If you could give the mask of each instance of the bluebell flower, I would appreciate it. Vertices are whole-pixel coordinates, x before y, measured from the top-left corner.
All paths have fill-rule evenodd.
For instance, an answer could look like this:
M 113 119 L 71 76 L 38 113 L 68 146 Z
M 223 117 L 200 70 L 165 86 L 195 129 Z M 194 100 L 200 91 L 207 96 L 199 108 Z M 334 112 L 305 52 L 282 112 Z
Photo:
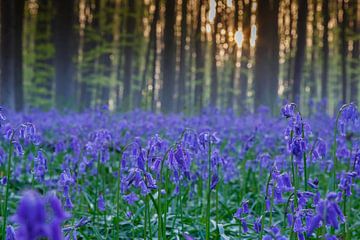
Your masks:
M 124 200 L 130 205 L 133 205 L 137 200 L 138 202 L 139 198 L 135 193 L 131 193 L 129 194 L 124 196 Z
M 295 115 L 296 105 L 295 103 L 290 103 L 285 105 L 281 108 L 281 112 L 282 116 L 286 117 L 287 118 L 293 117 Z

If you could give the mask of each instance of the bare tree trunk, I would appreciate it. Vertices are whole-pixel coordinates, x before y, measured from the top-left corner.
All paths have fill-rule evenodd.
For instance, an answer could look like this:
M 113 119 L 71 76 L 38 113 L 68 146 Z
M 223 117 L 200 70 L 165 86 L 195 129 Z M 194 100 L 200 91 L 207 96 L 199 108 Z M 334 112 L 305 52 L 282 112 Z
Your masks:
M 313 10 L 312 29 L 312 46 L 311 50 L 310 77 L 310 98 L 313 99 L 316 97 L 317 90 L 317 86 L 316 81 L 317 83 L 316 76 L 316 64 L 317 56 L 316 58 L 317 40 L 317 33 L 318 35 L 317 26 L 317 0 L 313 0 Z
M 182 0 L 181 24 L 181 30 L 180 57 L 179 78 L 178 83 L 179 81 L 179 94 L 178 98 L 177 111 L 180 112 L 184 110 L 185 102 L 185 97 L 186 90 L 185 92 L 186 78 L 186 47 L 187 25 L 187 0 Z
M 255 55 L 255 74 L 254 78 L 255 86 L 255 108 L 261 105 L 266 105 L 274 111 L 276 102 L 278 87 L 279 59 L 279 53 L 278 22 L 279 0 L 264 0 L 258 2 L 257 11 L 257 35 Z
M 341 65 L 342 95 L 342 102 L 345 103 L 347 102 L 347 61 L 348 47 L 348 43 L 346 37 L 346 29 L 348 25 L 347 12 L 347 10 L 345 0 L 342 0 L 341 8 L 342 12 L 342 18 L 340 28 L 340 40 L 341 44 L 340 49 Z
M 161 100 L 161 108 L 163 112 L 168 113 L 174 111 L 174 97 L 175 75 L 176 53 L 176 47 L 174 30 L 176 18 L 175 14 L 176 0 L 165 0 L 165 16 L 164 39 L 163 62 L 163 82 Z
M 1 63 L 0 68 L 1 68 L 0 91 L 0 102 L 7 107 L 13 108 L 17 111 L 23 110 L 23 90 L 22 67 L 22 38 L 23 26 L 24 4 L 23 0 L 16 1 L 10 0 L 4 0 L 0 2 L 1 14 L 1 43 L 0 58 Z
M 298 9 L 297 32 L 297 36 L 296 51 L 295 58 L 294 73 L 293 78 L 294 80 L 292 97 L 294 102 L 299 103 L 300 101 L 300 94 L 301 84 L 303 72 L 303 67 L 305 58 L 306 42 L 306 33 L 307 13 L 308 9 L 307 4 L 307 0 L 298 0 Z
M 293 17 L 294 19 L 292 12 L 293 0 L 289 0 L 289 51 L 287 69 L 286 84 L 285 95 L 287 99 L 290 99 L 291 95 L 291 87 L 293 83 L 292 79 L 293 73 L 293 36 L 292 32 L 293 28 Z
M 352 56 L 351 65 L 351 73 L 350 77 L 351 79 L 351 83 L 350 100 L 356 102 L 360 101 L 359 100 L 358 92 L 359 82 L 359 50 L 360 46 L 359 42 L 359 38 L 356 38 L 353 42 Z M 360 32 L 359 23 L 360 19 L 358 15 L 358 10 L 359 4 L 357 0 L 353 0 L 351 1 L 352 5 L 352 8 L 353 12 L 352 16 L 353 18 L 352 27 L 352 31 L 355 36 L 359 36 Z
M 251 12 L 252 4 L 250 0 L 247 4 L 245 0 L 244 0 L 243 1 L 243 10 L 244 12 L 242 25 L 243 33 L 243 38 L 241 56 L 240 80 L 240 110 L 243 111 L 246 109 L 246 104 L 248 88 L 248 81 L 250 72 L 248 68 L 248 64 L 250 59 L 250 48 L 251 26 Z
M 233 63 L 231 70 L 229 85 L 227 89 L 227 98 L 226 103 L 227 101 L 227 107 L 232 109 L 234 106 L 235 80 L 236 72 L 237 66 L 236 68 L 237 58 L 237 45 L 236 41 L 233 41 L 232 48 L 232 54 L 231 56 Z M 234 32 L 238 31 L 239 13 L 239 1 L 234 1 L 234 6 L 235 10 L 234 15 Z M 246 14 L 245 10 L 244 9 L 244 14 Z
M 73 27 L 75 15 L 74 4 L 74 0 L 63 0 L 59 1 L 55 1 L 55 21 L 54 34 L 55 56 L 54 62 L 55 68 L 55 103 L 57 108 L 71 107 L 74 106 L 75 96 L 74 67 L 73 58 L 75 49 L 73 44 L 74 38 L 74 34 Z
M 327 0 L 323 0 L 322 2 L 322 6 L 323 24 L 324 30 L 322 40 L 323 44 L 322 53 L 322 66 L 321 87 L 321 95 L 322 99 L 326 99 L 328 95 L 328 74 L 329 56 L 329 52 L 328 31 L 328 26 L 330 17 L 329 16 L 329 1 Z
M 195 37 L 195 52 L 196 56 L 195 61 L 196 68 L 195 79 L 195 109 L 200 111 L 203 106 L 203 95 L 204 73 L 204 69 L 205 65 L 204 58 L 202 42 L 201 37 L 201 31 L 202 11 L 201 11 L 203 3 L 203 0 L 199 0 L 197 16 L 196 30 Z
M 220 19 L 219 14 L 220 16 L 220 13 L 218 9 L 219 7 L 215 0 L 216 7 L 215 8 L 215 16 L 212 34 L 212 46 L 211 50 L 212 56 L 211 76 L 210 97 L 210 106 L 215 107 L 216 107 L 218 95 L 218 85 L 217 66 L 217 62 L 216 58 L 217 54 L 217 45 L 216 40 L 218 25 Z

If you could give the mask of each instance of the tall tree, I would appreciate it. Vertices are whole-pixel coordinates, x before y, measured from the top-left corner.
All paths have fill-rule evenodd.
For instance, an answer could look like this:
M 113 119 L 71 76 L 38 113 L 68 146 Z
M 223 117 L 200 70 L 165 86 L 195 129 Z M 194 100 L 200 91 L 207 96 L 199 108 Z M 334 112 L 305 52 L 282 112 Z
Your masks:
M 161 105 L 162 111 L 166 113 L 174 111 L 174 98 L 175 74 L 176 52 L 175 54 L 176 47 L 174 31 L 176 17 L 175 12 L 176 0 L 165 0 L 165 16 L 164 39 L 163 62 L 163 84 L 161 101 Z
M 291 94 L 291 87 L 293 83 L 292 76 L 293 78 L 293 41 L 294 37 L 293 36 L 293 20 L 294 18 L 292 9 L 293 7 L 293 0 L 289 0 L 289 44 L 288 59 L 287 68 L 285 96 L 289 99 Z
M 99 76 L 96 76 L 97 72 L 96 65 L 97 65 L 99 44 L 99 37 L 98 37 L 100 26 L 99 22 L 100 4 L 100 0 L 96 0 L 92 1 L 86 1 L 87 7 L 91 15 L 88 17 L 84 31 L 84 46 L 83 44 L 84 58 L 83 63 L 81 67 L 82 69 L 82 81 L 80 85 L 80 109 L 87 109 L 91 107 L 94 96 L 93 89 L 95 80 Z
M 316 74 L 316 63 L 317 55 L 316 57 L 317 41 L 317 33 L 318 35 L 317 26 L 317 0 L 312 0 L 312 8 L 313 12 L 312 25 L 312 38 L 311 43 L 312 41 L 311 50 L 310 69 L 310 77 L 309 81 L 310 91 L 310 98 L 313 99 L 316 97 L 317 90 L 317 86 L 316 81 L 317 83 Z
M 328 29 L 329 31 L 328 26 L 330 18 L 329 13 L 329 1 L 327 0 L 322 0 L 322 8 L 323 24 L 323 28 L 322 45 L 323 43 L 322 50 L 322 64 L 321 85 L 321 95 L 322 99 L 323 99 L 327 98 L 328 94 L 328 77 L 329 57 L 329 49 L 328 34 L 329 36 Z
M 257 23 L 257 36 L 255 54 L 255 72 L 254 76 L 255 92 L 255 108 L 263 104 L 268 106 L 274 111 L 278 88 L 279 58 L 278 16 L 279 6 L 279 0 L 263 0 L 258 2 L 256 19 Z
M 53 104 L 53 89 L 54 81 L 53 83 L 54 73 L 53 65 L 54 57 L 54 47 L 51 41 L 53 34 L 51 25 L 52 17 L 53 6 L 51 1 L 43 0 L 38 0 L 38 7 L 36 19 L 35 46 L 34 67 L 34 75 L 32 80 L 31 95 L 31 104 L 38 107 L 46 108 L 50 108 Z
M 250 59 L 250 48 L 251 26 L 251 16 L 252 0 L 244 0 L 242 1 L 243 5 L 243 13 L 244 11 L 242 24 L 243 34 L 243 38 L 241 54 L 241 58 L 240 79 L 240 107 L 241 111 L 244 111 L 246 107 L 246 102 L 248 90 L 248 81 L 250 72 L 248 66 Z
M 345 0 L 341 0 L 341 7 L 342 17 L 340 27 L 340 45 L 341 69 L 341 74 L 342 98 L 342 102 L 345 103 L 347 102 L 347 77 L 348 79 L 347 72 L 347 60 L 348 48 L 348 44 L 346 36 L 346 33 L 348 25 L 347 8 Z
M 1 63 L 0 67 L 1 71 L 0 88 L 0 103 L 10 108 L 15 108 L 15 110 L 19 111 L 23 109 L 23 96 L 22 61 L 22 38 L 23 26 L 24 4 L 24 0 L 12 1 L 14 0 L 2 0 L 0 4 L 1 12 L 1 34 L 0 59 Z
M 351 57 L 351 71 L 350 78 L 351 80 L 350 84 L 351 88 L 350 95 L 350 100 L 356 102 L 360 101 L 359 100 L 358 92 L 359 82 L 359 52 L 360 50 L 359 37 L 356 37 L 360 35 L 360 22 L 359 24 L 360 19 L 358 15 L 358 12 L 359 4 L 357 0 L 353 0 L 351 1 L 352 9 L 352 32 L 355 37 L 353 43 L 353 47 Z
M 75 17 L 74 0 L 62 0 L 60 1 L 54 1 L 55 15 L 54 37 L 55 53 L 54 66 L 55 64 L 55 103 L 57 108 L 72 107 L 75 99 L 75 88 L 73 61 L 75 47 L 73 43 L 74 39 L 74 21 Z
M 227 95 L 227 107 L 229 108 L 233 108 L 234 104 L 235 82 L 236 72 L 237 66 L 236 68 L 237 58 L 237 42 L 233 40 L 232 47 L 232 53 L 231 57 L 233 62 L 231 70 L 230 78 Z M 239 1 L 234 1 L 234 20 L 233 18 L 234 34 L 237 30 L 238 32 L 239 14 Z
M 134 49 L 133 42 L 135 39 L 135 29 L 137 21 L 135 13 L 136 13 L 136 1 L 128 0 L 127 3 L 126 28 L 126 35 L 124 40 L 126 45 L 124 48 L 124 77 L 123 100 L 123 110 L 127 110 L 131 109 L 131 99 L 132 93 L 131 95 L 132 87 L 131 89 L 132 82 Z
M 143 96 L 142 91 L 146 90 L 147 88 L 147 74 L 150 64 L 146 64 L 150 62 L 150 57 L 152 52 L 153 56 L 153 60 L 156 61 L 156 43 L 157 45 L 156 38 L 156 29 L 157 23 L 159 19 L 160 5 L 160 0 L 156 0 L 155 3 L 155 7 L 150 27 L 149 39 L 147 48 L 145 56 L 145 63 L 144 69 L 142 75 L 142 81 L 139 96 L 139 101 L 141 104 L 142 94 Z M 148 97 L 146 95 L 146 103 Z M 152 74 L 153 78 L 154 77 L 156 75 Z M 152 91 L 155 88 L 153 87 Z M 155 49 L 154 47 L 155 44 Z
M 217 103 L 218 93 L 218 86 L 217 65 L 217 38 L 218 26 L 220 19 L 220 14 L 221 14 L 219 10 L 220 8 L 218 3 L 217 5 L 216 0 L 215 1 L 215 15 L 212 34 L 212 45 L 211 52 L 212 56 L 211 75 L 210 98 L 210 106 L 215 107 Z
M 179 79 L 178 78 L 179 87 L 179 91 L 177 109 L 179 112 L 183 110 L 184 110 L 186 95 L 185 97 L 186 90 L 185 92 L 186 80 L 186 48 L 187 26 L 187 0 L 182 0 L 181 19 L 181 31 L 180 48 Z
M 195 32 L 195 52 L 196 56 L 195 57 L 195 66 L 196 70 L 195 75 L 195 108 L 196 110 L 200 110 L 203 106 L 203 96 L 204 74 L 204 69 L 205 65 L 203 49 L 202 42 L 201 25 L 202 27 L 202 13 L 203 1 L 205 0 L 199 0 L 197 11 L 196 29 Z
M 303 72 L 303 67 L 305 58 L 306 40 L 306 35 L 307 29 L 306 31 L 307 15 L 308 8 L 307 5 L 307 0 L 298 0 L 298 9 L 297 32 L 297 38 L 296 47 L 295 60 L 294 71 L 293 80 L 294 78 L 292 97 L 293 97 L 293 101 L 299 103 L 300 101 L 300 94 L 301 84 Z

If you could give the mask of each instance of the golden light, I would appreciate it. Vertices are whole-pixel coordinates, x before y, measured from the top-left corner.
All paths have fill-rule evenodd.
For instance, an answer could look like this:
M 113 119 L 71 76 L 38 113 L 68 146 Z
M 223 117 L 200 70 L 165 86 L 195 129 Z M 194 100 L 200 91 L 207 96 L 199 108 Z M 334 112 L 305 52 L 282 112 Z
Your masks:
M 237 30 L 235 33 L 235 41 L 239 48 L 242 44 L 243 39 L 243 35 L 242 32 L 239 30 Z

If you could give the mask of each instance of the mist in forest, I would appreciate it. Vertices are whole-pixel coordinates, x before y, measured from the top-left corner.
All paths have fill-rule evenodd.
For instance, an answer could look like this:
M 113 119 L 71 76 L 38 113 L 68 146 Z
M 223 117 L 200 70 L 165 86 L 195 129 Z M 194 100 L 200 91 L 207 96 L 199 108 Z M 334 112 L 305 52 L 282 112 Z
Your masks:
M 135 109 L 167 113 L 182 112 L 189 114 L 198 112 L 205 108 L 231 109 L 238 113 L 253 111 L 263 104 L 275 113 L 284 101 L 296 102 L 306 112 L 313 111 L 314 104 L 319 103 L 331 112 L 341 103 L 359 102 L 359 39 L 360 12 L 358 0 L 153 0 L 1 0 L 0 67 L 0 104 L 7 108 L 20 111 L 36 108 L 47 110 L 52 109 L 81 111 L 105 105 L 115 111 L 129 111 Z

